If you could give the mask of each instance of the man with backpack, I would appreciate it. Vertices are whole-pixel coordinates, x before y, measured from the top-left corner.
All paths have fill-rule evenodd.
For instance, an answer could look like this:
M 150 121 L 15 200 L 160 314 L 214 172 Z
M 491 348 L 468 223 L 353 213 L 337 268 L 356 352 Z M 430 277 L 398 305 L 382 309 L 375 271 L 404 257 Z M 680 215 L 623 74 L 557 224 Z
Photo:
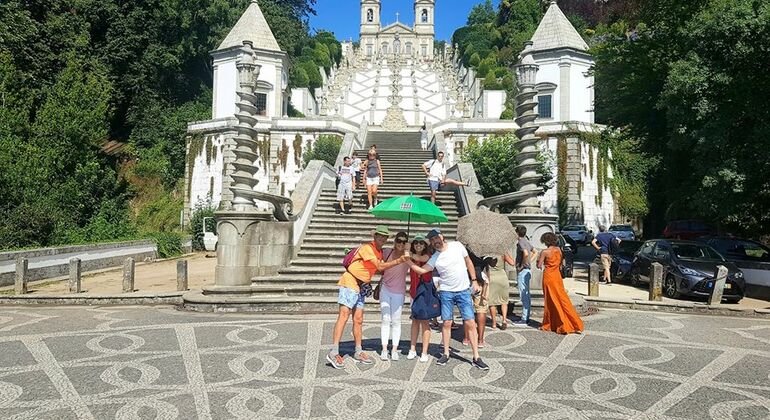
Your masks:
M 362 335 L 363 313 L 365 298 L 371 294 L 372 289 L 370 284 L 374 274 L 396 266 L 408 260 L 408 253 L 399 258 L 389 262 L 383 261 L 382 247 L 388 240 L 390 233 L 388 227 L 380 225 L 372 232 L 373 241 L 350 251 L 343 261 L 343 265 L 346 271 L 342 275 L 338 283 L 339 289 L 338 296 L 339 312 L 333 333 L 333 346 L 326 358 L 333 368 L 341 370 L 344 366 L 344 358 L 339 353 L 339 344 L 348 319 L 352 313 L 353 323 L 353 334 L 355 345 L 355 351 L 353 358 L 357 363 L 372 364 L 374 360 L 362 351 Z
M 435 204 L 436 195 L 437 191 L 441 189 L 441 186 L 446 184 L 458 186 L 470 186 L 470 180 L 464 183 L 447 177 L 447 175 L 443 160 L 444 156 L 444 152 L 438 152 L 436 159 L 427 161 L 421 166 L 428 179 L 428 184 L 431 190 L 431 202 Z
M 608 285 L 612 284 L 611 275 L 611 266 L 612 262 L 611 255 L 613 248 L 619 244 L 621 240 L 611 232 L 607 232 L 606 226 L 600 224 L 599 229 L 600 233 L 592 240 L 592 245 L 600 255 L 601 262 L 603 267 L 604 275 L 604 282 Z

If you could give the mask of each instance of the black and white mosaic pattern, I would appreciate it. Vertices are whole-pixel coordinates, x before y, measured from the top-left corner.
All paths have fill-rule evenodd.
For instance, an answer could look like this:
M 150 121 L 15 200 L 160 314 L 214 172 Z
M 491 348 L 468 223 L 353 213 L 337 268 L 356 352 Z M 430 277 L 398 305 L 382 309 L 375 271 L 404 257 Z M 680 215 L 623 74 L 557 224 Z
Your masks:
M 291 316 L 214 315 L 180 312 L 172 308 L 142 307 L 101 308 L 0 308 L 0 417 L 8 419 L 234 419 L 302 418 L 553 419 L 625 418 L 644 419 L 755 419 L 770 418 L 770 320 L 605 310 L 586 319 L 586 334 L 564 337 L 528 328 L 489 332 L 482 356 L 492 369 L 485 373 L 469 365 L 470 350 L 453 340 L 458 351 L 446 367 L 405 359 L 383 362 L 372 352 L 376 364 L 360 366 L 347 357 L 344 370 L 334 370 L 323 361 L 331 341 L 332 316 Z M 376 314 L 367 314 L 365 348 L 379 350 L 379 323 Z M 440 334 L 433 333 L 432 355 L 439 352 Z M 352 351 L 352 343 L 346 342 L 342 351 Z M 401 350 L 405 353 L 408 343 L 402 341 Z

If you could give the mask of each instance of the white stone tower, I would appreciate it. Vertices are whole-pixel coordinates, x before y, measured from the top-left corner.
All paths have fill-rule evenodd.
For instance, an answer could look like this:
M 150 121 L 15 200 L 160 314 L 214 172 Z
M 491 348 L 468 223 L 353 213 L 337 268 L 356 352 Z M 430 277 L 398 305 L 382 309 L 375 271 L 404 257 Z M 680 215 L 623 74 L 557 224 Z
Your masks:
M 213 119 L 233 117 L 236 111 L 238 74 L 236 65 L 244 47 L 244 40 L 252 43 L 255 62 L 262 67 L 253 93 L 257 96 L 257 118 L 280 118 L 286 114 L 288 102 L 287 93 L 289 62 L 287 54 L 281 50 L 256 0 L 252 0 L 247 9 L 217 49 L 211 53 L 213 60 L 213 105 L 212 109 Z
M 551 0 L 550 5 L 532 38 L 532 56 L 540 69 L 537 76 L 538 106 L 539 121 L 572 122 L 593 123 L 594 81 L 590 71 L 595 62 L 588 52 L 588 46 L 560 9 L 555 0 Z
M 380 0 L 362 0 L 361 5 L 360 47 L 364 52 L 368 56 L 376 55 L 378 42 L 377 43 L 378 35 L 381 29 L 381 5 Z
M 414 31 L 417 37 L 418 50 L 417 52 L 420 57 L 432 58 L 434 54 L 435 26 L 434 18 L 435 12 L 435 0 L 415 0 L 414 4 L 415 18 Z

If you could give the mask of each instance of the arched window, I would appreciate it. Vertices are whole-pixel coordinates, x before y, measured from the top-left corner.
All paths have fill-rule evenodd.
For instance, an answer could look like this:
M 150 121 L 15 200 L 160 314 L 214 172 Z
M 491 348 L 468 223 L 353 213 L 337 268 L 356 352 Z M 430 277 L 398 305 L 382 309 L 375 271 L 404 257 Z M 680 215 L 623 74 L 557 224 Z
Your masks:
M 388 51 L 389 45 L 387 42 L 383 42 L 381 46 L 381 52 L 384 54 L 388 54 Z
M 423 9 L 421 15 L 421 22 L 424 23 L 428 23 L 428 13 L 427 9 Z
M 399 39 L 394 40 L 393 49 L 394 54 L 400 54 L 401 50 L 401 44 Z
M 407 42 L 405 45 L 405 51 L 406 55 L 412 55 L 412 44 L 411 42 Z
M 368 9 L 367 14 L 367 22 L 369 22 L 369 23 L 373 22 L 373 11 L 372 9 Z

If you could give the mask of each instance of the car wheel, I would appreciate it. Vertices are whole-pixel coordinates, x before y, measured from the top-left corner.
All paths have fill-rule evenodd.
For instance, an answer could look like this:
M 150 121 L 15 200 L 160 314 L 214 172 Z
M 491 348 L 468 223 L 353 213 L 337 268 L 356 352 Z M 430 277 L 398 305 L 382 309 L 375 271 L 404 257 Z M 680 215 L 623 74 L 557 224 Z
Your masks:
M 726 303 L 731 304 L 738 304 L 742 298 L 743 297 L 737 297 L 739 298 L 735 298 L 725 299 Z
M 637 287 L 641 286 L 641 284 L 640 271 L 638 267 L 633 267 L 629 276 L 630 278 L 630 284 L 635 287 Z
M 669 298 L 676 299 L 681 296 L 677 289 L 676 282 L 675 278 L 670 274 L 664 279 L 663 286 L 663 291 L 665 296 Z
M 565 277 L 573 277 L 573 264 L 572 266 L 571 264 L 564 267 Z

